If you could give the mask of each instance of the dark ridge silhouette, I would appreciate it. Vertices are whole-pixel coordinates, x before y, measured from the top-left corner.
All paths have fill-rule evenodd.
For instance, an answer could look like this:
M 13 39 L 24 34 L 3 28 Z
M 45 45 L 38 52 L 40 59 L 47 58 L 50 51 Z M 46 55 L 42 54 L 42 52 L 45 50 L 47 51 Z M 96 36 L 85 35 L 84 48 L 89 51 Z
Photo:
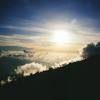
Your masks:
M 64 65 L 64 67 L 56 69 L 55 70 L 51 69 L 49 71 L 41 72 L 43 73 L 38 73 L 34 75 L 30 75 L 29 77 L 21 77 L 15 81 L 12 82 L 0 87 L 0 97 L 3 97 L 3 100 L 7 99 L 12 100 L 16 99 L 18 100 L 20 99 L 25 100 L 23 99 L 32 100 L 100 100 L 100 56 L 92 56 L 87 59 L 80 61 L 68 64 L 69 65 Z

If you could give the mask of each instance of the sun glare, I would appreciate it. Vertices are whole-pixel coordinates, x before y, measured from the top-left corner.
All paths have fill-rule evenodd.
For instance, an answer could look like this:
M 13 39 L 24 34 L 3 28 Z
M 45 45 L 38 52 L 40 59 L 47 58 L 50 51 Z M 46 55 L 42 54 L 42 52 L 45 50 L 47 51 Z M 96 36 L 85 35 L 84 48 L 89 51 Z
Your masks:
M 70 33 L 68 31 L 62 30 L 55 30 L 54 32 L 53 30 L 53 35 L 51 41 L 59 45 L 60 43 L 61 45 L 67 43 L 71 38 L 70 37 Z

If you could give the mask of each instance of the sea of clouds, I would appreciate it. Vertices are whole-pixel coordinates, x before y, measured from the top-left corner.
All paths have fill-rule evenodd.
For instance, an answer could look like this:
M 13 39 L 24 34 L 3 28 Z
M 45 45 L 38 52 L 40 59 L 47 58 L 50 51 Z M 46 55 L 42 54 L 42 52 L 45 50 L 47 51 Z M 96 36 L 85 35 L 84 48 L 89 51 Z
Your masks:
M 98 44 L 91 43 L 87 45 L 82 49 L 81 54 L 80 56 L 79 54 L 73 59 L 69 59 L 68 61 L 67 57 L 60 56 L 60 57 L 56 54 L 52 54 L 48 52 L 38 52 L 34 50 L 28 49 L 8 50 L 10 49 L 6 50 L 0 50 L 0 79 L 2 84 L 6 82 L 10 82 L 11 80 L 15 79 L 17 75 L 25 76 L 29 76 L 30 74 L 34 74 L 38 72 L 42 72 L 48 70 L 50 69 L 48 68 L 52 68 L 54 69 L 59 67 L 63 67 L 63 64 L 68 64 L 70 62 L 74 62 L 78 60 L 86 59 L 92 56 L 99 55 L 100 55 L 100 42 L 96 43 Z M 7 81 L 2 81 L 5 80 Z

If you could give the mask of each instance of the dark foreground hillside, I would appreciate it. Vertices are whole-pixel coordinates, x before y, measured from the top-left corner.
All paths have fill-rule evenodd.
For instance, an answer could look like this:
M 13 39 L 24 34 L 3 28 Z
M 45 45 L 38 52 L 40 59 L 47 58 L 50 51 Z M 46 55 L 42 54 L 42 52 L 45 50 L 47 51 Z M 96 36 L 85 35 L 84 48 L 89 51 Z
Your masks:
M 71 63 L 68 65 L 66 65 L 62 68 L 61 68 L 54 70 L 51 69 L 51 70 L 44 72 L 35 74 L 25 78 L 21 78 L 16 81 L 1 87 L 0 88 L 0 98 L 2 98 L 2 100 L 8 99 L 11 100 L 16 100 L 14 99 L 21 100 L 19 99 L 25 100 L 23 99 L 32 100 L 100 100 L 100 57 L 98 56 L 99 57 L 95 56 L 97 57 L 92 57 L 82 61 Z

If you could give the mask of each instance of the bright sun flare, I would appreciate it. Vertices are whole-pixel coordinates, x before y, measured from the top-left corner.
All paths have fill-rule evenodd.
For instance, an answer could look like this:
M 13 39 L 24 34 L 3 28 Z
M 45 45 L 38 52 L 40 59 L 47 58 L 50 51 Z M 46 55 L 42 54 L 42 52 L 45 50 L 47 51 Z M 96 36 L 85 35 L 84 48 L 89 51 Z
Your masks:
M 53 31 L 52 41 L 51 39 L 51 41 L 59 45 L 60 44 L 64 44 L 70 40 L 70 33 L 64 30 L 57 30 Z

